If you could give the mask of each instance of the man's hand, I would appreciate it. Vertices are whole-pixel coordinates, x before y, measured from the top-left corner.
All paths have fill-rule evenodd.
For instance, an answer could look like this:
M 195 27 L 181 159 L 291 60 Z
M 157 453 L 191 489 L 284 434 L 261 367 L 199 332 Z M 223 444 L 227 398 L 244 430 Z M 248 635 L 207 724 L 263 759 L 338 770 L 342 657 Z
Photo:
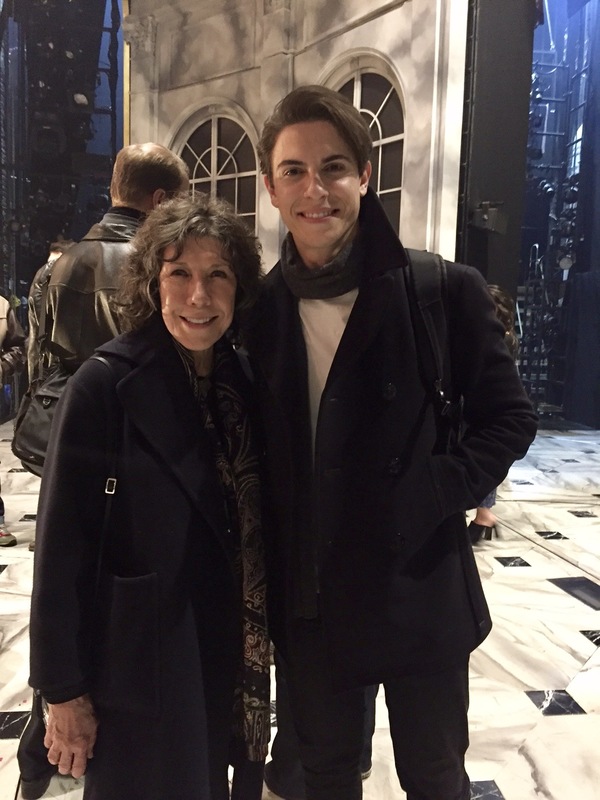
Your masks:
M 87 759 L 92 758 L 98 725 L 92 704 L 88 695 L 83 695 L 72 700 L 58 704 L 48 704 L 48 722 L 44 740 L 44 744 L 48 749 L 48 761 L 52 764 L 58 766 L 59 773 L 63 775 L 71 774 L 75 778 L 81 777 L 86 771 Z

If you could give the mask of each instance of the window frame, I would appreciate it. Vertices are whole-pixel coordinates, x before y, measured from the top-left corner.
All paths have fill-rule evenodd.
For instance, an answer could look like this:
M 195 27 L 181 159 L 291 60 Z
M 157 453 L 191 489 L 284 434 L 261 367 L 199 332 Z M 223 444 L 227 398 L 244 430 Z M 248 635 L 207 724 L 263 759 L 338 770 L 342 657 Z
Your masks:
M 363 114 L 374 118 L 370 125 L 371 130 L 374 121 L 377 126 L 378 137 L 373 136 L 373 151 L 378 150 L 378 157 L 371 160 L 377 163 L 378 173 L 375 177 L 376 183 L 373 187 L 379 197 L 399 192 L 399 212 L 398 219 L 392 222 L 397 233 L 400 234 L 403 202 L 404 168 L 406 161 L 406 107 L 402 88 L 392 66 L 379 56 L 372 53 L 355 53 L 345 57 L 340 63 L 334 64 L 322 80 L 323 84 L 338 91 L 350 81 L 354 80 L 353 93 L 353 105 Z M 362 89 L 362 76 L 366 74 L 374 74 L 386 80 L 390 86 L 390 92 L 395 91 L 402 113 L 402 129 L 401 133 L 381 138 L 381 129 L 372 110 L 363 108 L 359 105 Z M 402 141 L 402 156 L 400 182 L 390 187 L 381 190 L 382 146 L 396 141 Z M 383 109 L 383 103 L 379 110 Z
M 258 233 L 259 184 L 260 172 L 257 153 L 257 143 L 258 139 L 254 126 L 247 114 L 238 108 L 233 108 L 228 104 L 211 102 L 202 106 L 186 115 L 185 119 L 178 125 L 177 132 L 172 138 L 171 149 L 186 161 L 186 146 L 190 149 L 196 159 L 196 170 L 199 166 L 206 173 L 206 167 L 201 160 L 206 151 L 199 155 L 190 147 L 189 142 L 198 129 L 210 121 L 210 173 L 200 178 L 190 168 L 190 187 L 192 195 L 199 190 L 198 186 L 202 184 L 209 186 L 211 196 L 221 196 L 217 192 L 219 182 L 228 179 L 235 179 L 235 209 L 237 214 L 243 218 L 252 217 L 254 221 L 253 230 Z M 254 169 L 237 169 L 231 174 L 222 172 L 246 137 L 251 147 L 254 159 Z M 233 152 L 221 147 L 219 139 L 218 124 L 221 119 L 228 120 L 238 126 L 242 134 Z M 239 178 L 254 177 L 254 189 L 253 196 L 254 206 L 252 211 L 238 210 Z M 229 154 L 220 169 L 218 167 L 219 149 Z

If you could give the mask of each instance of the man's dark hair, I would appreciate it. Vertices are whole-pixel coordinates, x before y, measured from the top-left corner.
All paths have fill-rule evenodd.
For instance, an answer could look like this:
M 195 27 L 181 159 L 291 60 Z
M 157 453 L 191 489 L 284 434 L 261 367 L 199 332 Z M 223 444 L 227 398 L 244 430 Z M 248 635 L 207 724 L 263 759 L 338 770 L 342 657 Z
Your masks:
M 363 172 L 372 152 L 372 140 L 367 123 L 357 109 L 340 93 L 319 85 L 307 85 L 299 87 L 292 91 L 277 104 L 273 112 L 265 122 L 257 148 L 262 172 L 272 184 L 272 155 L 278 136 L 285 127 L 303 122 L 324 121 L 330 123 L 348 146 L 354 157 L 359 175 Z

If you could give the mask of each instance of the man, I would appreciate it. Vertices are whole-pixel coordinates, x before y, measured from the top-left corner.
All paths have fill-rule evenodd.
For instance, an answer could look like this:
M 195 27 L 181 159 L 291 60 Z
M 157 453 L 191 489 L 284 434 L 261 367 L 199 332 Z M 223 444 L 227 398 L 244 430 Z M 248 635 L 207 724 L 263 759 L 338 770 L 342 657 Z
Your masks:
M 38 336 L 44 285 L 49 279 L 55 261 L 71 247 L 76 243 L 71 240 L 59 239 L 51 244 L 48 259 L 44 265 L 37 270 L 30 287 L 28 299 L 28 324 L 27 353 L 28 379 L 30 387 L 35 381 L 39 379 L 48 365 L 41 356 Z
M 119 333 L 117 317 L 111 303 L 118 283 L 120 269 L 130 250 L 129 243 L 137 231 L 147 213 L 164 200 L 188 189 L 189 179 L 187 168 L 181 159 L 163 146 L 152 143 L 128 145 L 117 154 L 113 171 L 110 189 L 112 205 L 99 223 L 95 224 L 81 241 L 55 262 L 49 283 L 47 307 L 49 336 L 48 345 L 50 352 L 58 358 L 65 369 L 72 372 L 101 345 Z
M 48 338 L 47 345 L 51 358 L 57 359 L 62 368 L 72 373 L 101 345 L 119 333 L 117 315 L 112 306 L 112 299 L 118 286 L 120 270 L 130 251 L 130 243 L 147 214 L 162 201 L 187 190 L 189 183 L 187 167 L 181 159 L 163 146 L 153 143 L 127 145 L 117 155 L 112 175 L 110 190 L 112 205 L 99 223 L 95 224 L 81 241 L 66 252 L 54 263 L 49 283 L 46 309 Z M 43 742 L 45 731 L 42 719 L 41 697 L 35 694 L 31 717 L 19 743 L 18 758 L 21 776 L 21 794 L 25 800 L 34 800 L 44 794 L 56 767 L 49 764 Z
M 270 624 L 283 663 L 309 800 L 358 800 L 362 795 L 359 762 L 363 738 L 364 686 L 384 684 L 398 775 L 409 800 L 467 800 L 471 791 L 463 762 L 467 747 L 468 655 L 488 634 L 491 624 L 466 529 L 464 513 L 502 481 L 513 461 L 524 455 L 536 432 L 536 420 L 510 357 L 483 278 L 474 269 L 448 263 L 448 356 L 454 397 L 463 397 L 465 429 L 461 442 L 449 447 L 450 435 L 423 380 L 413 323 L 420 322 L 406 278 L 407 256 L 374 193 L 369 189 L 371 137 L 361 114 L 340 95 L 321 86 L 298 87 L 279 103 L 263 130 L 258 149 L 267 189 L 289 232 L 282 246 L 281 260 L 267 276 L 263 294 L 246 329 L 246 343 L 254 363 L 266 437 L 268 499 L 271 507 L 273 536 L 266 549 L 270 557 Z

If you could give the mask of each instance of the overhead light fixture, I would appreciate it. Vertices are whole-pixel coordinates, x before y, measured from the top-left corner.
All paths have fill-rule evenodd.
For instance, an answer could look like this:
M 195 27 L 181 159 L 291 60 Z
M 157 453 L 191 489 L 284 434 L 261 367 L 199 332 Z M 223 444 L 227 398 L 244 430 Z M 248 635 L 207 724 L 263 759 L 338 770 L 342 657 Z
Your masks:
M 88 106 L 89 102 L 87 96 L 82 93 L 73 93 L 73 99 L 76 104 L 80 106 Z
M 574 262 L 574 257 L 570 254 L 564 254 L 559 260 L 558 265 L 559 263 L 559 268 L 565 271 L 569 270 L 573 266 Z

